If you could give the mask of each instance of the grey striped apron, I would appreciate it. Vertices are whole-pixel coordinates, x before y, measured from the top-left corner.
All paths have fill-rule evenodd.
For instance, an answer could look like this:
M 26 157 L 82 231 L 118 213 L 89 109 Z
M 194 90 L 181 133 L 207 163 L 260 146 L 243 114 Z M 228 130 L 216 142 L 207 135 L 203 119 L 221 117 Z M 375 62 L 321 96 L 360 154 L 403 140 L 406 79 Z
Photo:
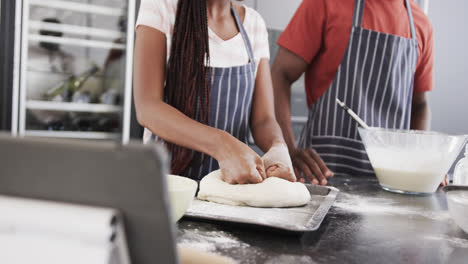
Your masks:
M 347 50 L 330 87 L 310 108 L 307 122 L 302 132 L 298 145 L 302 148 L 314 148 L 333 172 L 338 175 L 366 176 L 375 175 L 357 130 L 358 125 L 347 113 L 337 106 L 335 99 L 338 98 L 343 101 L 351 108 L 370 126 L 377 127 L 399 129 L 410 129 L 410 124 L 414 76 L 418 54 L 418 46 L 410 3 L 406 0 L 406 5 L 409 17 L 412 39 L 364 29 L 362 24 L 365 0 L 356 0 L 353 18 L 353 24 Z
M 249 58 L 249 63 L 245 65 L 226 68 L 211 67 L 212 80 L 210 104 L 209 122 L 209 126 L 224 130 L 241 141 L 247 144 L 250 130 L 249 122 L 250 118 L 254 87 L 255 87 L 256 66 L 252 47 L 249 38 L 241 21 L 233 6 L 232 11 L 236 23 L 245 44 Z M 204 176 L 213 171 L 219 169 L 218 163 L 215 159 L 202 153 L 203 165 L 190 168 L 182 175 L 193 179 L 200 179 Z M 153 136 L 154 140 L 157 137 Z

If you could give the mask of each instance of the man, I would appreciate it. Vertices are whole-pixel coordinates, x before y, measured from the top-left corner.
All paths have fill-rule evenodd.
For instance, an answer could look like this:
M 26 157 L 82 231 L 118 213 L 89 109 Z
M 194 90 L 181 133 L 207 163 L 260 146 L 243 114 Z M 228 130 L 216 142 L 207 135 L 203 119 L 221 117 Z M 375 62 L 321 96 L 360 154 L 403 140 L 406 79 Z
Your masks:
M 429 128 L 430 114 L 425 93 L 433 89 L 433 31 L 429 19 L 413 0 L 304 0 L 290 23 L 278 41 L 280 48 L 272 70 L 275 93 L 276 114 L 286 140 L 297 176 L 302 175 L 312 183 L 326 185 L 328 178 L 336 174 L 357 176 L 374 174 L 357 130 L 357 123 L 336 105 L 336 97 L 352 108 L 369 126 L 397 129 L 410 129 L 425 130 Z M 308 121 L 303 130 L 297 146 L 291 129 L 290 95 L 291 85 L 305 72 L 305 85 L 309 110 Z

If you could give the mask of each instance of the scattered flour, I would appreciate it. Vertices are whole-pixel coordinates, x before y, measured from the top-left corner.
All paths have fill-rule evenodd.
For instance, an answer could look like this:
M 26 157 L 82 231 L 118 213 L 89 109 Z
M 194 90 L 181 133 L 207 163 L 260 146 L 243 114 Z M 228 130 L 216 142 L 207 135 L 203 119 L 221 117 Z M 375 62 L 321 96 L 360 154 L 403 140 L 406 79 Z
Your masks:
M 215 245 L 208 242 L 181 242 L 177 245 L 183 248 L 191 248 L 206 252 L 214 252 L 216 251 L 216 247 Z
M 448 243 L 453 247 L 461 248 L 465 248 L 468 249 L 468 240 L 466 239 L 451 237 L 441 235 L 443 236 L 425 236 L 425 239 L 432 240 L 440 241 L 444 241 Z
M 394 201 L 390 199 L 363 196 L 341 193 L 341 199 L 335 202 L 334 207 L 340 210 L 357 213 L 380 215 L 397 215 L 420 216 L 437 221 L 443 221 L 451 219 L 451 218 L 448 212 L 442 212 L 424 211 L 417 207 L 403 206 L 399 205 Z
M 285 255 L 281 255 L 270 258 L 264 263 L 266 264 L 312 264 L 317 263 L 313 261 L 311 257 L 307 256 L 286 255 Z
M 246 243 L 240 241 L 236 238 L 230 234 L 223 231 L 211 231 L 201 232 L 198 230 L 191 230 L 189 231 L 184 231 L 180 237 L 178 241 L 179 245 L 191 248 L 195 248 L 201 250 L 211 252 L 224 249 L 237 248 L 247 248 L 251 246 Z

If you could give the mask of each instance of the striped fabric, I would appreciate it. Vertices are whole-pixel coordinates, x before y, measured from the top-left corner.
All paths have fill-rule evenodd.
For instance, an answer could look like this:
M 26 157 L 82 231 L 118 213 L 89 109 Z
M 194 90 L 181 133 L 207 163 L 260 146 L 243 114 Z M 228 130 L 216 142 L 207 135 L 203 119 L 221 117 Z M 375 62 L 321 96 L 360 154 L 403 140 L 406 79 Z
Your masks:
M 256 65 L 254 57 L 254 52 L 250 40 L 244 27 L 239 17 L 234 8 L 231 8 L 243 41 L 242 45 L 246 49 L 249 59 L 247 64 L 240 66 L 221 68 L 211 67 L 212 81 L 209 123 L 210 126 L 226 131 L 238 139 L 242 142 L 247 143 L 250 129 L 249 125 L 255 81 L 255 77 Z M 212 171 L 219 169 L 217 161 L 211 157 L 202 154 L 204 161 L 202 166 L 193 167 L 188 170 L 183 176 L 198 180 Z M 157 138 L 153 136 L 154 141 Z
M 410 3 L 406 1 L 412 35 L 411 39 L 369 30 L 362 28 L 362 22 L 365 0 L 356 0 L 352 30 L 346 54 L 329 89 L 310 109 L 307 123 L 303 130 L 298 145 L 303 148 L 308 147 L 314 147 L 332 171 L 338 174 L 345 174 L 354 176 L 365 175 L 374 175 L 373 170 L 359 136 L 357 123 L 335 103 L 337 97 L 344 102 L 352 109 L 370 126 L 397 129 L 410 129 L 414 74 L 418 55 L 418 47 Z

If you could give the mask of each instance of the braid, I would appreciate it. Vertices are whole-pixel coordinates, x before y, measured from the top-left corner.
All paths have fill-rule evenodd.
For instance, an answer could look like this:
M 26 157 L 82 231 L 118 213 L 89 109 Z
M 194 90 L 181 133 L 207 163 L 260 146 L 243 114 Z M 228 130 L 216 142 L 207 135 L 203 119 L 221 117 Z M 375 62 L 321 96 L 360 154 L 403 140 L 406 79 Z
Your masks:
M 204 65 L 209 63 L 209 51 L 208 28 L 206 0 L 179 0 L 178 4 L 170 54 L 166 79 L 165 95 L 167 103 L 179 110 L 187 116 L 204 124 L 208 124 L 209 120 L 209 111 L 211 87 L 211 78 L 210 69 Z M 191 165 L 201 165 L 201 155 L 183 147 L 171 143 L 167 143 L 173 157 L 171 165 L 172 174 L 181 174 Z

